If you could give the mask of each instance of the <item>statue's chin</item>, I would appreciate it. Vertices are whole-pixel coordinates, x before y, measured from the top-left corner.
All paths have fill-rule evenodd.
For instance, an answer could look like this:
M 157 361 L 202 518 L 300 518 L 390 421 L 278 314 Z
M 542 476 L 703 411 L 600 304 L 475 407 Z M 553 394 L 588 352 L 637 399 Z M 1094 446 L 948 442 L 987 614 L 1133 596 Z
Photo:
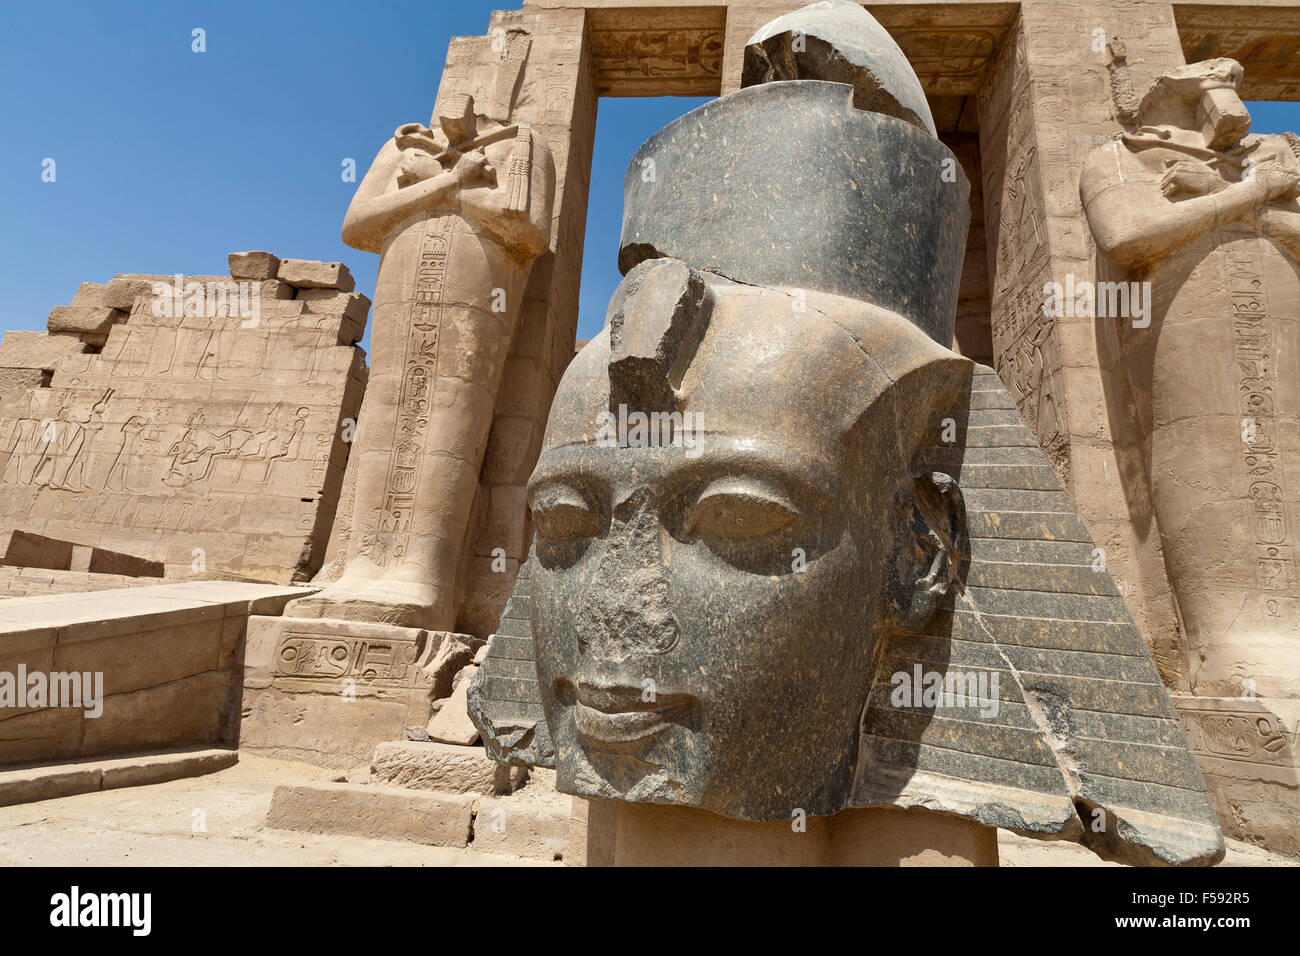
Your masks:
M 666 805 L 699 805 L 687 791 L 682 781 L 663 766 L 632 755 L 618 755 L 603 753 L 581 754 L 557 764 L 557 787 L 559 791 L 586 798 L 610 799 Z

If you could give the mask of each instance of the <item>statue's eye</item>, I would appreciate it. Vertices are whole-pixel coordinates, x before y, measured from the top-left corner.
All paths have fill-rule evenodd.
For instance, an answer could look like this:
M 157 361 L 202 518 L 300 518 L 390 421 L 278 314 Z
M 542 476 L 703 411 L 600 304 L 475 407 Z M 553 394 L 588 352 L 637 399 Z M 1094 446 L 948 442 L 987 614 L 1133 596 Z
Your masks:
M 781 495 L 772 490 L 741 479 L 723 479 L 712 484 L 703 492 L 687 515 L 685 529 L 689 535 L 720 541 L 753 541 L 769 537 L 787 528 L 798 519 L 799 513 L 796 507 Z
M 566 486 L 551 486 L 535 494 L 532 505 L 534 522 L 538 537 L 543 540 L 557 543 L 576 541 L 596 536 L 600 533 L 601 523 L 598 515 L 588 504 L 579 492 Z

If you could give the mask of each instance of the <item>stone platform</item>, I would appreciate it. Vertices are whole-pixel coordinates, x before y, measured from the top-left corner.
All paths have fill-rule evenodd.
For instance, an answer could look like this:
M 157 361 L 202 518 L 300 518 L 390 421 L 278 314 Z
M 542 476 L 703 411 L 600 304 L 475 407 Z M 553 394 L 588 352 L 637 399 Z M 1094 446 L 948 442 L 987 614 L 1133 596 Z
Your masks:
M 12 701 L 0 694 L 0 765 L 123 754 L 187 745 L 236 745 L 245 630 L 250 614 L 278 613 L 289 600 L 312 592 L 310 588 L 217 581 L 196 581 L 108 591 L 47 595 L 0 601 L 0 680 L 9 680 Z M 47 694 L 28 697 L 26 686 L 35 675 L 44 675 Z M 59 701 L 54 700 L 55 682 L 60 682 Z M 75 685 L 75 707 L 67 701 Z
M 277 785 L 267 815 L 266 826 L 323 835 L 346 835 L 447 847 L 474 846 L 489 852 L 554 862 L 563 859 L 571 827 L 571 798 L 555 792 L 553 771 L 535 771 L 496 764 L 482 748 L 431 742 L 396 742 L 381 744 L 375 751 L 368 779 L 361 783 L 353 773 L 345 780 L 287 779 Z
M 234 765 L 238 759 L 236 750 L 216 748 L 184 748 L 175 750 L 112 758 L 96 758 L 54 764 L 44 763 L 0 771 L 0 806 L 47 800 L 84 793 L 153 784 L 215 772 Z
M 159 584 L 156 579 L 144 578 L 126 575 L 80 571 L 5 566 L 0 568 L 0 600 L 55 594 L 66 594 L 93 591 L 152 586 Z

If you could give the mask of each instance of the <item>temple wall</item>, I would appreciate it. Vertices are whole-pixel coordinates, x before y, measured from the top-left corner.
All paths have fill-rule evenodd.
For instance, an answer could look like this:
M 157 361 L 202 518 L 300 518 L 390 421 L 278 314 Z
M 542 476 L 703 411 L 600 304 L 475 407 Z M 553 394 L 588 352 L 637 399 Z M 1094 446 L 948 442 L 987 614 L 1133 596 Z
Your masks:
M 0 362 L 26 362 L 34 378 L 0 396 L 0 530 L 16 530 L 164 564 L 169 577 L 218 572 L 278 583 L 308 579 L 321 563 L 348 452 L 345 423 L 358 415 L 366 378 L 365 354 L 354 344 L 361 336 L 370 302 L 365 296 L 331 288 L 304 274 L 298 287 L 276 278 L 183 277 L 182 292 L 196 282 L 204 303 L 151 293 L 156 282 L 175 286 L 174 276 L 120 276 L 108 285 L 84 284 L 71 305 L 54 309 L 47 343 L 27 333 L 9 333 L 0 349 Z M 242 318 L 236 311 L 241 281 L 250 316 L 254 291 L 259 305 L 255 318 Z

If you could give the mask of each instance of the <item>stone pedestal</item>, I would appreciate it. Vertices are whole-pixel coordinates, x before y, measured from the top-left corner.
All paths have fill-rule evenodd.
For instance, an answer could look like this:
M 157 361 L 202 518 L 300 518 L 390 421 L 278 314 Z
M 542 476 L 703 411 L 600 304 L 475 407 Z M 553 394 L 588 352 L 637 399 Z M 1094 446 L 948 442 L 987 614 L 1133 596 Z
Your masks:
M 420 668 L 418 662 L 447 636 L 444 632 L 360 622 L 286 617 L 253 617 L 249 621 L 240 748 L 329 767 L 350 768 L 368 762 L 378 742 L 405 738 L 407 727 L 424 728 L 429 716 L 434 677 Z
M 850 809 L 828 817 L 807 817 L 797 830 L 793 821 L 752 822 L 730 819 L 700 809 L 574 798 L 566 864 L 597 866 L 998 866 L 996 828 L 928 811 L 885 808 Z
M 1292 856 L 1300 856 L 1300 762 L 1297 758 L 1296 728 L 1300 719 L 1300 699 L 1209 697 L 1175 694 L 1172 698 L 1205 781 L 1222 828 L 1228 836 Z

